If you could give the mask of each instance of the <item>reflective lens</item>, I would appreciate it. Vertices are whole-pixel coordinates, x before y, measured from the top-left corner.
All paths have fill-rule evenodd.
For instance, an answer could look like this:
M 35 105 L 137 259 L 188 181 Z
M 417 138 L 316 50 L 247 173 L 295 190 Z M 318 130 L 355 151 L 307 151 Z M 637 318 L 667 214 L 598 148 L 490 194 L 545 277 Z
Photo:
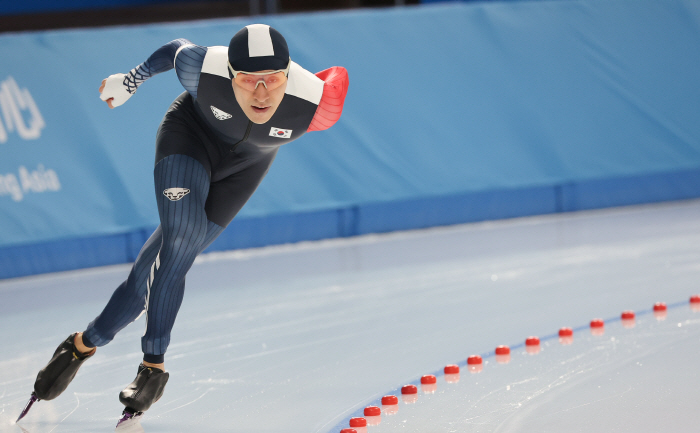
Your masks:
M 263 75 L 255 74 L 248 74 L 241 72 L 237 72 L 235 79 L 236 84 L 241 87 L 252 92 L 260 85 L 264 85 L 268 91 L 274 90 L 282 85 L 286 79 L 285 73 L 281 71 Z

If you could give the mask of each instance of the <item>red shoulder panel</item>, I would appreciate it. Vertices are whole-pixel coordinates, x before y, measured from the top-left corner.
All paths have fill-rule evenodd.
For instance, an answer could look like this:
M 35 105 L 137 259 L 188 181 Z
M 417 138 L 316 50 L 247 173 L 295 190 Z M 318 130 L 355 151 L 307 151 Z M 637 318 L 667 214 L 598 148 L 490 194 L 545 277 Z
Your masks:
M 322 98 L 318 106 L 315 114 L 307 131 L 318 131 L 328 129 L 340 118 L 349 82 L 347 71 L 344 67 L 333 67 L 314 74 L 324 81 L 324 86 Z

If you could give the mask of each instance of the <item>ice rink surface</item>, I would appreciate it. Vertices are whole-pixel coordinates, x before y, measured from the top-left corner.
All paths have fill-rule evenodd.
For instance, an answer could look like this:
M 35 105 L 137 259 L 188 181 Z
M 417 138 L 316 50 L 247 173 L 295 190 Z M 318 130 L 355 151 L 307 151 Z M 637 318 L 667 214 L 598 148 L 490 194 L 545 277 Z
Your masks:
M 164 397 L 146 415 L 141 424 L 144 432 L 337 432 L 366 406 L 429 373 L 440 371 L 445 364 L 464 364 L 468 354 L 484 354 L 485 366 L 478 375 L 462 370 L 460 382 L 448 384 L 439 376 L 435 394 L 419 394 L 416 404 L 399 403 L 399 412 L 366 429 L 370 432 L 482 432 L 697 431 L 700 345 L 700 313 L 692 312 L 686 301 L 700 290 L 700 200 L 519 219 L 203 255 L 188 274 L 185 298 L 165 361 L 171 376 Z M 67 334 L 84 328 L 99 313 L 116 286 L 127 276 L 128 265 L 0 281 L 0 432 L 112 432 L 122 408 L 117 395 L 134 378 L 139 361 L 143 318 L 130 326 L 85 364 L 67 391 L 54 401 L 37 403 L 20 425 L 13 423 L 29 397 L 36 374 Z M 553 335 L 562 326 L 579 328 L 595 317 L 617 318 L 623 309 L 638 312 L 634 328 L 624 328 L 618 320 L 606 323 L 604 336 L 593 336 L 587 329 L 576 329 L 573 344 L 563 346 Z M 510 363 L 500 365 L 489 353 L 500 343 L 513 346 Z M 540 354 L 523 354 L 522 342 L 529 334 L 543 337 Z M 658 300 L 669 303 L 668 317 L 660 322 L 649 311 Z

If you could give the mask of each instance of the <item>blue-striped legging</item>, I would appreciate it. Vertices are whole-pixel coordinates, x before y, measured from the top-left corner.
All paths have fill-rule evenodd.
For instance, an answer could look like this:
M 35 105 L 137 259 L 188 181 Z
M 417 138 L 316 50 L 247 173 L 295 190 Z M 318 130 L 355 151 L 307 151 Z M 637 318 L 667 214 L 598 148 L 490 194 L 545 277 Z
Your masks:
M 142 348 L 145 362 L 162 363 L 170 340 L 170 334 L 184 295 L 185 277 L 197 256 L 222 232 L 224 228 L 208 220 L 205 210 L 205 204 L 210 190 L 210 176 L 204 167 L 195 159 L 182 155 L 169 155 L 156 164 L 154 174 L 160 225 L 146 242 L 136 260 L 127 279 L 116 290 L 100 315 L 90 323 L 83 335 L 83 342 L 88 346 L 103 346 L 110 342 L 119 331 L 145 313 L 147 317 L 146 330 L 142 339 Z

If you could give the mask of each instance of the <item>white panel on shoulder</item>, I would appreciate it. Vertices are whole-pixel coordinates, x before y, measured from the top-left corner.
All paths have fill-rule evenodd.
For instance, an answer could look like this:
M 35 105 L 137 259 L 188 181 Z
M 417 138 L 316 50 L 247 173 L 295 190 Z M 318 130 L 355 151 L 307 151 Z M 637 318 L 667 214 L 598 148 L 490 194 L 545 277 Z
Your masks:
M 207 52 L 203 61 L 201 72 L 204 73 L 220 76 L 229 79 L 228 62 L 228 47 L 220 46 L 207 47 Z
M 286 91 L 285 93 L 295 96 L 313 103 L 317 105 L 320 103 L 323 93 L 324 81 L 322 80 L 312 73 L 306 70 L 296 63 L 291 61 L 291 63 Z

